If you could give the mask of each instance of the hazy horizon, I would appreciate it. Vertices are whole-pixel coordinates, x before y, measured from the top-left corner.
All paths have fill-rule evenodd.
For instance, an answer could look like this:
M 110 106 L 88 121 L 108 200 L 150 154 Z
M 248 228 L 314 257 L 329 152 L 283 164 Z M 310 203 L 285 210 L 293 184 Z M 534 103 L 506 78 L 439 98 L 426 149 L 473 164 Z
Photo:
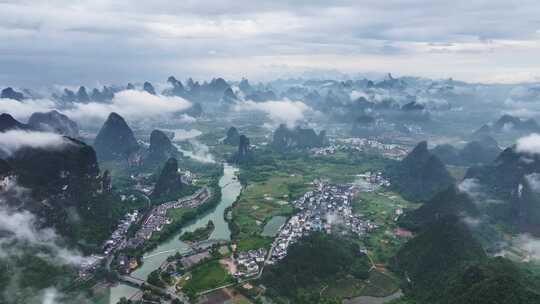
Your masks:
M 87 84 L 97 86 L 104 84 L 163 79 L 170 75 L 203 79 L 218 77 L 237 79 L 244 77 L 258 81 L 294 77 L 305 73 L 391 73 L 397 76 L 415 76 L 439 79 L 452 78 L 469 82 L 498 83 L 539 82 L 540 70 L 538 55 L 540 48 L 540 6 L 533 0 L 516 2 L 475 0 L 446 3 L 421 0 L 374 3 L 367 1 L 311 1 L 259 3 L 248 1 L 198 1 L 135 3 L 120 1 L 79 1 L 75 3 L 63 1 L 8 1 L 0 1 L 0 38 L 7 42 L 0 46 L 0 85 L 26 87 Z

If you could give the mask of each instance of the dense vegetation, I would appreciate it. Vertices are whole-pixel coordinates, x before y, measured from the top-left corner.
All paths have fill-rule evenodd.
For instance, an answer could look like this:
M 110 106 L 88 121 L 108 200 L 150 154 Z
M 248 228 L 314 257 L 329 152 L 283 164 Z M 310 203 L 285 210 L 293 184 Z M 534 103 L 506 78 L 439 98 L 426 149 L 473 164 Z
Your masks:
M 407 295 L 413 298 L 419 303 L 431 304 L 492 303 L 536 303 L 540 300 L 539 285 L 526 274 L 520 270 L 511 262 L 502 258 L 490 258 L 486 256 L 481 246 L 464 225 L 456 217 L 448 216 L 426 226 L 420 234 L 403 246 L 396 257 L 396 265 L 408 284 L 405 290 Z
M 427 142 L 424 141 L 418 144 L 401 162 L 391 165 L 387 170 L 391 180 L 393 188 L 401 194 L 405 199 L 413 201 L 424 201 L 430 199 L 437 193 L 449 187 L 454 181 L 442 162 L 435 156 L 430 153 L 427 148 Z
M 451 145 L 447 144 L 437 146 L 430 151 L 433 154 L 446 164 L 451 165 L 464 166 L 468 166 L 482 164 L 489 164 L 493 162 L 501 152 L 497 142 L 491 136 L 480 136 L 482 137 L 467 143 L 461 150 Z
M 200 292 L 208 290 L 225 285 L 235 282 L 232 278 L 220 263 L 218 259 L 213 259 L 194 267 L 191 271 L 191 278 L 182 288 L 185 293 L 192 298 L 193 298 Z
M 459 191 L 456 187 L 453 186 L 437 194 L 431 199 L 425 203 L 419 208 L 409 212 L 399 218 L 399 225 L 412 230 L 419 230 L 424 226 L 435 221 L 439 218 L 451 215 L 458 216 L 458 215 L 476 217 L 479 215 L 479 211 L 468 194 Z
M 275 266 L 267 267 L 262 278 L 263 284 L 269 288 L 269 293 L 274 296 L 287 298 L 296 303 L 324 303 L 320 297 L 320 290 L 336 279 L 350 276 L 360 279 L 367 279 L 370 268 L 369 260 L 366 255 L 360 252 L 359 245 L 351 239 L 344 237 L 319 233 L 313 233 L 291 246 L 288 255 Z
M 488 165 L 473 167 L 467 171 L 466 178 L 475 179 L 481 185 L 483 190 L 494 198 L 499 200 L 503 203 L 490 205 L 487 212 L 494 218 L 509 225 L 515 229 L 535 234 L 540 234 L 540 226 L 538 220 L 540 216 L 540 195 L 533 189 L 540 172 L 540 156 L 537 154 L 530 154 L 516 151 L 516 148 L 508 148 L 499 155 L 496 161 Z
M 197 229 L 192 232 L 188 231 L 184 233 L 180 236 L 180 240 L 187 242 L 196 242 L 208 239 L 214 230 L 215 227 L 213 222 L 210 219 L 209 221 L 205 227 L 202 227 Z

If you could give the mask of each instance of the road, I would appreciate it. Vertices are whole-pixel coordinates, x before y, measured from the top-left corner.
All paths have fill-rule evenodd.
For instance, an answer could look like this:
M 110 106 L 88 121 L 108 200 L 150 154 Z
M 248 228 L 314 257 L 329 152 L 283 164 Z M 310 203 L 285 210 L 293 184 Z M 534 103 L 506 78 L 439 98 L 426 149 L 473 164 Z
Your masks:
M 120 280 L 142 287 L 143 284 L 164 294 L 170 295 L 171 299 L 177 299 L 182 301 L 183 302 L 189 303 L 186 296 L 182 294 L 178 295 L 176 292 L 175 287 L 171 287 L 166 289 L 150 284 L 144 280 L 127 275 L 122 275 L 124 276 L 120 276 Z

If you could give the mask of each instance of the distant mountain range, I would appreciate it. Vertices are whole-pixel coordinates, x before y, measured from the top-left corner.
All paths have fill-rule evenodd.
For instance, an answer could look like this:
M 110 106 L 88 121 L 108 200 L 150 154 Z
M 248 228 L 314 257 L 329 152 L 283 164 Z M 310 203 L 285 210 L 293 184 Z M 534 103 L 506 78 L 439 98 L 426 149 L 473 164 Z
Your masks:
M 496 140 L 491 137 L 486 135 L 487 136 L 482 136 L 475 140 L 468 142 L 461 150 L 449 144 L 439 145 L 429 151 L 446 164 L 451 165 L 468 166 L 480 164 L 488 164 L 494 161 L 500 153 L 502 151 Z
M 297 127 L 291 129 L 282 123 L 274 132 L 273 136 L 272 147 L 277 151 L 283 152 L 297 149 L 301 149 L 321 147 L 325 144 L 326 140 L 326 131 L 321 131 L 318 135 L 313 129 Z
M 540 125 L 533 119 L 526 119 L 526 120 L 507 114 L 502 116 L 496 121 L 491 124 L 484 125 L 473 133 L 471 136 L 474 139 L 480 138 L 491 135 L 495 134 L 506 133 L 516 133 L 524 135 L 536 132 L 540 132 Z

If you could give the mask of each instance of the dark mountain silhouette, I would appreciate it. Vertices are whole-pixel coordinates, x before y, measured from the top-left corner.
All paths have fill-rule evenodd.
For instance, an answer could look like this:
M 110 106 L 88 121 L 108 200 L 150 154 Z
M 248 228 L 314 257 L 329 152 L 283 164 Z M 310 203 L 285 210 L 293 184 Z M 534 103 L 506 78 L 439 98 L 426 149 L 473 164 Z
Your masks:
M 477 138 L 481 136 L 496 134 L 507 132 L 512 132 L 520 134 L 526 134 L 534 132 L 540 132 L 540 125 L 533 119 L 529 119 L 525 120 L 511 115 L 506 114 L 502 116 L 490 126 L 491 125 L 484 125 L 479 129 L 475 131 L 472 135 L 473 138 Z
M 254 91 L 250 94 L 246 95 L 246 100 L 251 100 L 257 102 L 263 102 L 273 100 L 277 100 L 277 97 L 275 93 L 271 90 L 257 90 L 255 91 Z
M 33 128 L 39 130 L 47 131 L 51 131 L 60 134 L 74 138 L 79 137 L 79 130 L 78 125 L 67 116 L 62 114 L 55 110 L 48 112 L 37 112 L 32 114 L 29 119 L 28 124 Z
M 451 145 L 447 144 L 437 146 L 431 150 L 431 153 L 435 155 L 446 164 L 452 165 L 467 166 L 483 164 L 489 164 L 495 160 L 502 150 L 499 147 L 497 142 L 491 136 L 480 136 L 475 140 L 468 142 L 461 150 Z
M 293 129 L 289 129 L 285 124 L 281 124 L 274 133 L 273 137 L 272 146 L 275 150 L 283 152 L 296 149 L 304 149 L 308 148 L 321 147 L 325 145 L 326 139 L 326 132 L 322 131 L 318 134 L 312 129 L 306 129 L 299 127 Z
M 183 97 L 186 95 L 186 91 L 184 87 L 181 82 L 177 80 L 174 76 L 170 76 L 167 81 L 172 85 L 172 89 L 171 89 L 166 92 L 170 95 L 176 96 Z
M 18 129 L 19 130 L 29 130 L 32 128 L 31 127 L 18 121 L 9 114 L 5 113 L 1 113 L 3 114 L 0 114 L 0 132 L 4 132 L 10 130 Z
M 434 155 L 429 152 L 427 148 L 427 142 L 423 141 L 418 144 L 402 161 L 390 167 L 388 171 L 390 176 L 393 187 L 407 199 L 415 201 L 425 201 L 430 199 L 437 193 L 446 189 L 453 184 L 454 180 L 446 169 L 444 164 Z
M 252 87 L 247 79 L 243 78 L 240 82 L 239 84 L 239 88 L 245 95 L 249 95 L 250 94 L 254 91 L 253 87 Z
M 169 197 L 175 193 L 177 193 L 182 190 L 183 186 L 180 175 L 178 172 L 178 161 L 174 158 L 169 158 L 166 162 L 158 178 L 153 191 L 151 195 L 152 200 L 162 200 Z
M 23 93 L 18 92 L 13 89 L 14 88 L 9 87 L 4 89 L 3 89 L 0 94 L 0 98 L 12 99 L 14 100 L 21 101 L 25 98 L 24 97 Z
M 151 83 L 149 82 L 144 82 L 143 86 L 143 90 L 149 93 L 149 94 L 156 95 L 156 93 L 155 89 Z
M 86 103 L 90 102 L 90 98 L 87 92 L 85 87 L 84 86 L 80 86 L 78 90 L 76 95 L 77 99 L 77 101 L 82 103 Z
M 506 129 L 512 129 L 520 131 L 535 132 L 539 131 L 540 127 L 534 119 L 523 120 L 517 117 L 506 114 L 502 116 L 494 123 L 492 127 L 492 131 L 500 132 Z
M 101 92 L 99 89 L 95 88 L 93 89 L 91 94 L 90 96 L 91 100 L 99 102 L 108 102 L 112 100 L 114 98 L 115 90 L 109 87 L 105 86 L 104 86 Z
M 139 145 L 132 131 L 123 118 L 118 114 L 113 112 L 109 116 L 100 130 L 94 142 L 94 146 L 100 161 L 115 160 L 126 160 L 134 153 L 138 151 Z
M 431 152 L 431 153 L 439 158 L 443 163 L 451 165 L 455 165 L 462 164 L 462 160 L 460 158 L 460 153 L 461 151 L 457 148 L 449 144 L 440 144 L 442 145 L 438 145 L 429 151 Z
M 222 99 L 221 98 L 222 103 L 227 104 L 232 104 L 239 100 L 237 96 L 230 87 L 224 91 Z
M 489 163 L 493 162 L 502 151 L 499 146 L 496 140 L 489 136 L 485 136 L 478 139 L 479 140 L 472 141 L 466 144 L 460 153 L 460 157 L 464 163 L 469 164 L 476 164 Z
M 423 111 L 425 108 L 425 106 L 416 102 L 417 101 L 413 101 L 406 104 L 401 107 L 401 110 L 406 111 Z
M 483 187 L 484 191 L 501 201 L 501 203 L 493 205 L 489 210 L 492 216 L 516 227 L 520 230 L 540 235 L 540 224 L 538 220 L 540 217 L 540 194 L 535 184 L 539 180 L 540 164 L 540 156 L 536 154 L 530 154 L 516 151 L 515 148 L 506 148 L 492 164 L 472 167 L 467 172 L 465 178 L 475 178 Z
M 510 261 L 503 258 L 490 258 L 486 256 L 480 244 L 461 221 L 456 216 L 446 216 L 426 226 L 418 235 L 408 242 L 400 249 L 395 258 L 395 263 L 399 272 L 403 275 L 408 284 L 404 289 L 406 295 L 414 299 L 416 304 L 467 304 L 514 303 L 518 304 L 535 303 L 540 301 L 540 294 L 537 289 L 538 283 Z
M 239 145 L 240 135 L 238 131 L 235 127 L 230 127 L 227 132 L 226 138 L 223 141 L 224 144 L 231 145 Z
M 32 199 L 23 201 L 17 207 L 27 209 L 38 216 L 42 225 L 55 227 L 60 234 L 66 237 L 71 241 L 85 243 L 85 246 L 95 246 L 109 236 L 116 223 L 112 215 L 111 194 L 107 191 L 103 191 L 104 180 L 100 172 L 94 149 L 80 141 L 65 137 L 66 144 L 60 149 L 52 149 L 25 147 L 5 159 L 5 163 L 11 168 L 11 172 L 17 179 L 18 184 L 30 190 Z M 110 184 L 110 180 L 104 184 Z M 17 203 L 15 200 L 9 203 Z
M 8 163 L 8 162 L 3 159 L 0 159 L 0 178 L 6 177 L 12 173 L 12 169 Z
M 249 152 L 250 145 L 250 141 L 248 137 L 244 135 L 240 135 L 239 139 L 238 148 L 237 158 L 239 162 L 242 162 L 248 160 L 250 156 L 250 150 Z
M 465 216 L 476 217 L 479 215 L 479 211 L 469 195 L 458 190 L 455 186 L 452 186 L 447 189 L 438 193 L 432 198 L 417 209 L 408 212 L 399 218 L 399 225 L 412 230 L 417 231 L 441 218 L 449 216 Z
M 153 166 L 161 164 L 167 160 L 171 158 L 178 158 L 180 155 L 180 153 L 176 147 L 172 143 L 165 133 L 159 130 L 152 130 L 150 137 L 150 144 L 148 152 L 144 160 L 145 165 Z

